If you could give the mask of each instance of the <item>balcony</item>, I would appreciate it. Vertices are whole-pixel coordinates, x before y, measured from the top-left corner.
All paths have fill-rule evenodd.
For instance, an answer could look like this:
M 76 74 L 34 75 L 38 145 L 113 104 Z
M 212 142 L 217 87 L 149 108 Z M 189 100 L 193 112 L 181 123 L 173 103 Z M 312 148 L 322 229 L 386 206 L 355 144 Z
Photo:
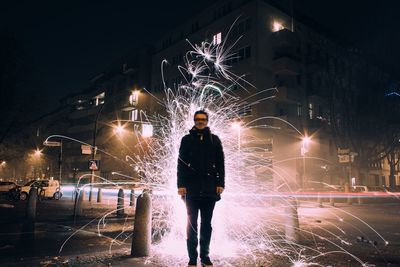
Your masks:
M 317 118 L 309 119 L 308 122 L 308 127 L 311 129 L 318 129 L 326 127 L 328 124 L 328 122 L 326 118 L 323 118 L 319 116 Z
M 275 101 L 293 103 L 298 103 L 300 98 L 300 94 L 297 88 L 295 88 L 284 86 L 280 86 L 282 87 L 278 87 L 278 91 L 276 94 Z
M 300 72 L 300 64 L 296 61 L 293 59 L 289 57 L 283 57 L 273 60 L 272 65 L 272 70 L 274 74 L 285 75 L 298 75 Z
M 100 106 L 94 106 L 92 107 L 83 109 L 75 110 L 71 112 L 69 118 L 72 119 L 78 119 L 90 116 L 95 116 L 97 113 Z
M 123 103 L 122 107 L 121 105 L 121 110 L 124 111 L 131 111 L 136 109 L 136 103 L 132 103 L 126 102 L 127 103 Z
M 273 49 L 278 49 L 284 47 L 297 47 L 299 44 L 299 40 L 296 34 L 296 33 L 293 32 L 285 28 L 283 29 L 272 33 L 272 39 L 271 37 L 272 45 Z

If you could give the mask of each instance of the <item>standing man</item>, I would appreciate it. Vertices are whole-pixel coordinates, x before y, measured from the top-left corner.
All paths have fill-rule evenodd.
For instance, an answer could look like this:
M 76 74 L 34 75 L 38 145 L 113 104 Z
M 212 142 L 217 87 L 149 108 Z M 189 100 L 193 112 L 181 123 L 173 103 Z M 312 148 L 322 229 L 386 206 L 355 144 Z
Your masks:
M 199 210 L 201 219 L 200 236 L 200 257 L 202 265 L 208 267 L 213 265 L 209 257 L 209 248 L 212 230 L 211 222 L 216 201 L 220 200 L 225 186 L 224 181 L 225 172 L 224 167 L 224 155 L 222 145 L 220 139 L 215 135 L 211 133 L 208 124 L 208 114 L 201 110 L 194 113 L 194 126 L 190 131 L 190 133 L 182 138 L 179 153 L 177 177 L 178 194 L 185 200 L 187 211 L 187 247 L 189 258 L 189 266 L 197 266 L 198 250 L 198 230 L 197 223 Z

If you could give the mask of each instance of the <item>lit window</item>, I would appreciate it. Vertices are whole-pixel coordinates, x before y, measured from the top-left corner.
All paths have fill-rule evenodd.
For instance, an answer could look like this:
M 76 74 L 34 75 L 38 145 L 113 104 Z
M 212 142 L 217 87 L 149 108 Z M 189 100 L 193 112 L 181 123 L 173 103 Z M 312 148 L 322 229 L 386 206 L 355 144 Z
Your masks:
M 92 104 L 94 104 L 96 106 L 103 104 L 104 104 L 105 94 L 105 92 L 103 92 L 93 98 L 92 100 Z
M 214 35 L 213 36 L 213 44 L 216 45 L 220 44 L 222 40 L 222 35 L 220 31 L 219 33 L 218 33 Z
M 134 93 L 133 91 L 129 97 L 129 103 L 132 105 L 136 105 L 138 102 L 139 95 L 139 91 L 134 91 Z
M 149 137 L 153 136 L 153 126 L 150 124 L 143 124 L 142 127 L 142 137 Z
M 298 102 L 297 109 L 297 114 L 300 118 L 302 115 L 302 105 L 299 103 Z
M 138 119 L 138 111 L 136 108 L 135 110 L 131 110 L 129 113 L 129 120 L 132 121 L 137 121 Z
M 276 32 L 284 29 L 283 25 L 279 22 L 275 21 L 273 23 L 273 32 Z
M 309 119 L 313 119 L 313 104 L 311 103 L 310 102 L 308 108 L 309 106 Z

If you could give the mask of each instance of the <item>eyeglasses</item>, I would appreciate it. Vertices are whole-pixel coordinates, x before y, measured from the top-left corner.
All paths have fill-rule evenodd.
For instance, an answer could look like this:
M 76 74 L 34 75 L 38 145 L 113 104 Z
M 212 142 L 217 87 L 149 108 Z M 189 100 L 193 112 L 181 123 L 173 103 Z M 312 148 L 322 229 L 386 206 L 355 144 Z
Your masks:
M 194 119 L 194 121 L 208 121 L 208 119 L 204 118 L 198 118 Z

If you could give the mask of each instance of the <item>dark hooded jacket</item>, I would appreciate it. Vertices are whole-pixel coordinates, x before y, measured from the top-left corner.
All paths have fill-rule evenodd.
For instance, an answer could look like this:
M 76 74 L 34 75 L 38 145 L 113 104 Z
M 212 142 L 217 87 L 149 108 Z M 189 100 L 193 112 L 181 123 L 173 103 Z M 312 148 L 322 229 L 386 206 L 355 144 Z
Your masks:
M 190 198 L 201 197 L 207 197 L 219 200 L 220 196 L 216 192 L 216 187 L 225 187 L 225 181 L 224 155 L 222 145 L 220 139 L 215 135 L 211 133 L 208 127 L 202 130 L 193 127 L 190 131 L 190 133 L 182 138 L 179 153 L 177 174 L 178 178 L 177 184 L 178 188 L 186 187 L 187 193 L 186 197 Z

